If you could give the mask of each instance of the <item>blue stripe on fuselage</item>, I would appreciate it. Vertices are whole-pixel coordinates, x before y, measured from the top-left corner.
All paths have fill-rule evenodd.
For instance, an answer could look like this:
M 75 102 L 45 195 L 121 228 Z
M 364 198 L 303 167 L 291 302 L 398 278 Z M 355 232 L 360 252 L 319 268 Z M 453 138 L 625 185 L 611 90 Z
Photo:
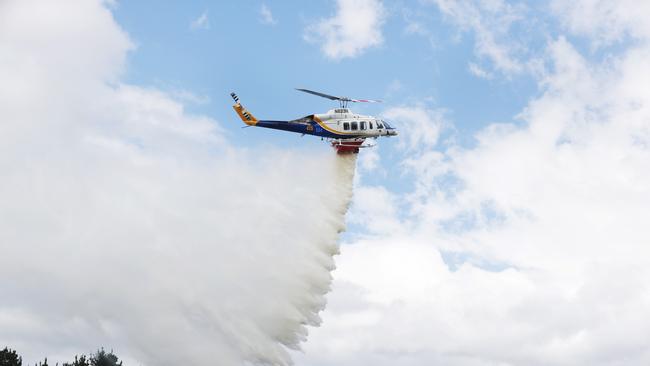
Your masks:
M 280 130 L 323 137 L 330 138 L 350 138 L 365 137 L 361 135 L 354 135 L 333 133 L 322 128 L 320 125 L 313 121 L 306 124 L 302 123 L 296 123 L 285 121 L 259 120 L 255 126 Z

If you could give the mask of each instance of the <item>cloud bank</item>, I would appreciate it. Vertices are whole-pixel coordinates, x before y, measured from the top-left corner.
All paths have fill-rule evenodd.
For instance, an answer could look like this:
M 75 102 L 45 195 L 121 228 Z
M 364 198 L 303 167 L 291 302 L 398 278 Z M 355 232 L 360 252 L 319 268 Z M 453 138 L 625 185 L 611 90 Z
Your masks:
M 297 348 L 307 335 L 306 326 L 320 324 L 319 311 L 324 307 L 339 233 L 350 195 L 355 158 L 338 159 L 331 155 L 300 157 L 290 152 L 270 151 L 263 155 L 230 146 L 216 120 L 187 113 L 180 102 L 160 91 L 122 83 L 119 78 L 131 43 L 102 1 L 74 1 L 65 6 L 41 0 L 0 2 L 0 135 L 2 180 L 0 186 L 0 343 L 18 349 L 29 363 L 48 355 L 51 363 L 104 345 L 135 364 L 159 365 L 206 364 L 238 365 L 247 362 L 290 364 L 287 348 Z
M 583 0 L 567 7 L 598 15 L 593 24 L 567 16 L 563 35 L 548 41 L 544 51 L 544 69 L 538 80 L 541 91 L 512 123 L 491 124 L 477 134 L 475 147 L 445 146 L 430 147 L 437 139 L 424 137 L 417 128 L 405 128 L 401 138 L 416 146 L 401 158 L 403 171 L 416 181 L 408 193 L 392 192 L 381 186 L 360 187 L 351 216 L 381 217 L 389 225 L 369 226 L 365 235 L 343 246 L 328 310 L 324 313 L 325 327 L 317 330 L 307 347 L 308 356 L 300 360 L 311 365 L 422 365 L 638 365 L 650 363 L 648 310 L 650 306 L 650 229 L 646 223 L 650 197 L 650 75 L 647 71 L 650 49 L 646 30 L 625 1 L 616 4 Z M 585 53 L 570 40 L 575 36 L 614 42 L 621 34 L 625 37 L 603 58 Z M 619 25 L 613 32 L 596 24 L 598 20 Z

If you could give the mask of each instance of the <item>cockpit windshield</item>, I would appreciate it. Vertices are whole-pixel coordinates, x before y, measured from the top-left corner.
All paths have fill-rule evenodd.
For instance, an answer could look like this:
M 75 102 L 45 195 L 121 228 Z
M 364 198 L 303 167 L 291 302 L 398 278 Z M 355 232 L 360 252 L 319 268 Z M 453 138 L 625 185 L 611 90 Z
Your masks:
M 386 129 L 393 129 L 393 128 L 389 123 L 384 120 L 380 121 L 382 122 Z

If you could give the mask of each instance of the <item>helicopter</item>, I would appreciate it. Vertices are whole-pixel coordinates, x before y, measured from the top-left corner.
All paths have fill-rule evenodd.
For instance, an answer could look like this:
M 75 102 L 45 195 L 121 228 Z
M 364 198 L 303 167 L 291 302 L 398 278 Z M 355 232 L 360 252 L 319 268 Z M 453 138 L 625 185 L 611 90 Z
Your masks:
M 322 114 L 313 114 L 298 119 L 286 121 L 268 120 L 258 120 L 241 104 L 239 98 L 234 92 L 230 94 L 235 102 L 233 108 L 248 128 L 252 126 L 268 128 L 321 137 L 321 139 L 327 139 L 339 154 L 359 153 L 360 148 L 371 147 L 376 145 L 363 145 L 367 138 L 375 139 L 382 136 L 388 137 L 398 135 L 398 131 L 384 120 L 371 116 L 357 114 L 348 109 L 348 103 L 373 103 L 380 102 L 379 100 L 355 99 L 330 95 L 306 89 L 295 88 L 296 90 L 339 102 L 339 107 Z

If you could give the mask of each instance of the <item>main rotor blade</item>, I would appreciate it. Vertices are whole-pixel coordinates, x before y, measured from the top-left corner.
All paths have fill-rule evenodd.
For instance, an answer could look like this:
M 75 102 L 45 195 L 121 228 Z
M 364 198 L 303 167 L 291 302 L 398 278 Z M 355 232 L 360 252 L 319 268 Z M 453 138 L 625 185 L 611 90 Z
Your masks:
M 314 91 L 306 89 L 296 88 L 296 90 L 315 95 L 332 100 L 349 101 L 350 101 L 350 99 L 346 97 L 342 97 L 334 96 Z
M 347 101 L 353 102 L 357 102 L 374 103 L 379 103 L 383 102 L 381 100 L 363 99 L 359 100 L 357 99 L 350 99 Z
M 332 100 L 336 100 L 346 102 L 353 102 L 378 103 L 382 102 L 381 100 L 363 99 L 353 99 L 346 97 L 342 97 L 334 96 L 327 94 L 310 90 L 306 89 L 296 88 L 296 90 L 315 95 Z

